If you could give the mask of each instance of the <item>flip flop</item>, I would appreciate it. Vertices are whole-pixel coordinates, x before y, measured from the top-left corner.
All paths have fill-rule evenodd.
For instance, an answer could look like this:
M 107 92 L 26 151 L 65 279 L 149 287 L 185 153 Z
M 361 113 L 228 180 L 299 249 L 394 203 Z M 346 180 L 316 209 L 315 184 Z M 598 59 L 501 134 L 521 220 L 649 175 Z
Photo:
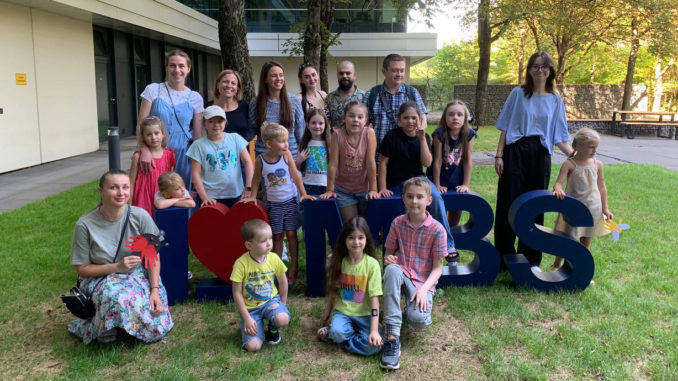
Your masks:
M 329 341 L 328 336 L 329 330 L 327 326 L 325 326 L 318 329 L 317 334 L 317 336 L 320 341 L 327 342 Z
M 459 258 L 459 253 L 456 251 L 452 251 L 454 252 L 449 252 L 445 257 L 448 263 L 453 262 L 458 262 Z

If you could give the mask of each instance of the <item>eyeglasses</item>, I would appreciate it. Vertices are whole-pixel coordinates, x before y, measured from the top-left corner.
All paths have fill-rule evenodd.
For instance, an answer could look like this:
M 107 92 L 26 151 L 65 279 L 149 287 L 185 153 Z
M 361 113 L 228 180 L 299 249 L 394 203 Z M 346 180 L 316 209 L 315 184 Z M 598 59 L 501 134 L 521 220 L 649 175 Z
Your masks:
M 537 65 L 533 65 L 532 67 L 531 65 L 531 70 L 536 72 L 539 71 L 543 70 L 546 71 L 550 69 L 550 66 L 545 65 L 543 66 Z

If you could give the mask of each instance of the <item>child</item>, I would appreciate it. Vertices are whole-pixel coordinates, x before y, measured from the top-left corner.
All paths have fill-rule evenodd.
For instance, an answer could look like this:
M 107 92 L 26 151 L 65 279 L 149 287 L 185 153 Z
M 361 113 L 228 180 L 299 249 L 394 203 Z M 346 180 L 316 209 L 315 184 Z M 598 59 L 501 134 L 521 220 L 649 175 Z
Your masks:
M 429 148 L 430 138 L 425 132 L 425 126 L 420 125 L 421 115 L 416 103 L 408 101 L 400 106 L 398 113 L 398 121 L 401 128 L 392 129 L 386 135 L 380 145 L 379 180 L 380 196 L 385 197 L 402 194 L 404 181 L 413 177 L 423 176 L 422 166 L 429 167 L 432 162 L 432 156 Z M 429 179 L 433 199 L 429 210 L 433 218 L 442 224 L 447 233 L 447 257 L 452 258 L 459 258 L 456 250 L 446 214 L 444 202 L 438 189 Z
M 604 227 L 604 220 L 613 218 L 613 214 L 608 209 L 606 185 L 604 179 L 603 163 L 595 158 L 596 152 L 601 138 L 598 133 L 588 128 L 582 128 L 574 134 L 572 144 L 573 152 L 568 159 L 562 165 L 554 187 L 553 193 L 558 199 L 563 199 L 567 193 L 587 206 L 593 217 L 594 227 L 573 227 L 568 224 L 560 213 L 556 219 L 555 230 L 563 232 L 579 239 L 586 248 L 590 248 L 592 237 L 606 234 Z M 554 271 L 562 266 L 563 258 L 557 257 L 550 271 Z M 566 177 L 567 185 L 565 191 L 561 188 Z
M 472 164 L 472 156 L 474 140 L 476 134 L 469 124 L 469 114 L 466 104 L 459 100 L 454 100 L 446 105 L 438 127 L 432 134 L 433 146 L 433 164 L 426 171 L 427 176 L 441 193 L 445 193 L 449 190 L 455 190 L 460 193 L 468 192 L 470 183 Z M 448 222 L 450 227 L 458 225 L 461 215 L 461 211 L 457 210 L 448 211 Z M 458 261 L 459 256 L 456 252 L 445 256 L 449 264 Z
M 446 232 L 442 225 L 427 212 L 426 208 L 432 201 L 430 181 L 421 177 L 414 177 L 405 182 L 403 188 L 403 201 L 405 205 L 406 214 L 397 217 L 392 224 L 385 243 L 383 291 L 384 295 L 383 320 L 386 336 L 380 366 L 385 369 L 398 369 L 400 352 L 400 331 L 402 323 L 402 312 L 400 308 L 400 295 L 404 294 L 407 321 L 415 328 L 422 328 L 431 324 L 431 313 L 433 293 L 438 280 L 442 273 L 442 259 L 446 253 Z
M 204 122 L 207 135 L 196 141 L 188 148 L 187 155 L 191 160 L 191 169 L 192 183 L 200 198 L 201 206 L 213 205 L 218 202 L 230 207 L 242 198 L 246 198 L 250 196 L 253 170 L 246 140 L 236 133 L 224 133 L 227 122 L 224 110 L 219 106 L 208 106 L 204 112 Z M 244 165 L 245 171 L 244 187 L 241 171 L 241 161 Z
M 327 285 L 328 301 L 322 320 L 326 323 L 334 308 L 330 327 L 322 327 L 318 332 L 318 337 L 322 340 L 328 339 L 340 344 L 346 351 L 356 354 L 368 356 L 379 353 L 382 340 L 378 330 L 379 318 L 379 297 L 382 293 L 380 264 L 377 260 L 375 246 L 367 223 L 363 217 L 356 217 L 344 224 L 330 260 Z
M 348 221 L 357 216 L 359 211 L 363 214 L 367 207 L 367 200 L 380 198 L 377 192 L 375 155 L 376 147 L 376 137 L 373 129 L 367 126 L 367 108 L 362 102 L 352 101 L 345 106 L 343 119 L 344 127 L 335 129 L 330 143 L 330 159 L 328 169 L 327 191 L 319 197 L 324 200 L 336 196 L 336 202 L 340 210 L 343 221 Z
M 145 209 L 152 217 L 153 213 L 154 196 L 158 190 L 157 185 L 158 177 L 163 173 L 169 171 L 173 171 L 175 164 L 175 160 L 174 151 L 167 149 L 168 138 L 163 122 L 157 116 L 150 116 L 143 119 L 140 124 L 138 138 L 138 143 L 139 147 L 146 146 L 150 150 L 155 166 L 151 166 L 151 172 L 144 172 L 139 170 L 139 159 L 141 154 L 141 150 L 136 151 L 132 157 L 129 175 L 130 179 L 130 189 L 132 189 L 132 197 L 130 197 L 130 204 Z
M 297 230 L 301 224 L 301 216 L 299 208 L 299 202 L 308 199 L 314 201 L 315 197 L 306 194 L 299 173 L 296 169 L 292 155 L 289 150 L 288 131 L 285 127 L 279 124 L 265 122 L 261 134 L 263 141 L 268 150 L 256 158 L 252 187 L 252 192 L 249 198 L 243 200 L 243 202 L 255 202 L 259 186 L 262 178 L 266 193 L 266 204 L 273 234 L 273 251 L 281 255 L 283 243 L 283 232 L 288 242 L 290 254 L 290 270 L 287 280 L 291 286 L 295 283 L 298 272 L 298 247 Z M 297 200 L 297 189 L 301 197 Z
M 179 174 L 175 172 L 165 172 L 158 177 L 158 192 L 155 196 L 154 206 L 158 209 L 165 209 L 173 206 L 178 207 L 193 208 L 197 205 L 186 189 L 183 180 Z
M 288 284 L 285 275 L 286 267 L 277 255 L 269 255 L 272 247 L 272 234 L 271 229 L 267 223 L 259 219 L 253 219 L 244 223 L 241 229 L 241 235 L 246 247 L 249 251 L 238 258 L 234 264 L 230 279 L 233 287 L 233 296 L 236 306 L 241 317 L 241 334 L 243 342 L 242 348 L 247 351 L 254 352 L 260 349 L 264 341 L 270 344 L 278 344 L 281 340 L 279 329 L 286 326 L 289 322 L 291 315 L 285 304 L 287 300 Z M 268 329 L 264 332 L 264 319 L 268 321 Z M 277 279 L 279 290 L 275 285 Z
M 323 110 L 314 108 L 308 111 L 306 123 L 306 129 L 299 145 L 299 153 L 296 160 L 296 167 L 303 175 L 303 183 L 307 194 L 320 195 L 326 193 L 328 161 L 328 155 L 327 150 L 330 146 L 330 130 L 328 121 Z

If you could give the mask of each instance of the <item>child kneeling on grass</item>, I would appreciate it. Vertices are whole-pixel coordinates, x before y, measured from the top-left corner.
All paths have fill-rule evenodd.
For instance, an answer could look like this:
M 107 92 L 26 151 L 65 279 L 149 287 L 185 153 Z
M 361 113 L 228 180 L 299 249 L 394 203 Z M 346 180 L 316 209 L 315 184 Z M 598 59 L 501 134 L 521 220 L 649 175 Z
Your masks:
M 378 329 L 379 317 L 379 297 L 382 293 L 380 265 L 376 257 L 376 251 L 366 219 L 359 217 L 355 217 L 344 224 L 331 257 L 329 266 L 327 287 L 328 291 L 327 305 L 323 317 L 324 322 L 328 321 L 333 310 L 330 326 L 318 329 L 318 337 L 324 341 L 330 340 L 341 345 L 346 351 L 360 355 L 369 356 L 380 352 L 382 339 Z
M 285 304 L 287 300 L 288 285 L 285 273 L 287 269 L 277 254 L 271 255 L 272 243 L 272 232 L 270 226 L 262 220 L 254 219 L 246 222 L 241 229 L 241 235 L 246 247 L 249 251 L 236 260 L 230 279 L 233 287 L 233 297 L 241 318 L 240 326 L 243 343 L 242 348 L 247 351 L 254 352 L 260 350 L 264 341 L 270 344 L 277 344 L 281 341 L 280 328 L 287 326 L 290 320 L 291 315 Z M 268 329 L 264 332 L 264 320 L 268 320 Z M 279 290 L 275 286 L 275 278 L 278 282 Z
M 403 200 L 406 210 L 406 214 L 396 217 L 392 223 L 385 244 L 383 287 L 384 300 L 383 309 L 383 322 L 386 334 L 380 365 L 383 369 L 398 369 L 400 352 L 400 332 L 402 324 L 402 312 L 400 306 L 401 294 L 405 296 L 406 318 L 413 328 L 422 328 L 431 324 L 431 313 L 433 294 L 438 280 L 442 273 L 442 258 L 446 255 L 447 235 L 446 229 L 425 210 L 432 201 L 430 181 L 422 177 L 414 177 L 405 182 L 403 188 Z

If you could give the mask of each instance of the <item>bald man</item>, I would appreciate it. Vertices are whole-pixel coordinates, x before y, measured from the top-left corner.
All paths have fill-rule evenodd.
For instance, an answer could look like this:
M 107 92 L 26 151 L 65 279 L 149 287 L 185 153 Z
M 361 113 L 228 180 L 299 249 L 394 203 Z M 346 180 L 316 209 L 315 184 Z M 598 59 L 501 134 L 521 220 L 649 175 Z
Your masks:
M 337 78 L 339 86 L 336 90 L 328 94 L 326 100 L 330 114 L 330 126 L 337 127 L 342 125 L 343 112 L 345 105 L 353 101 L 363 102 L 365 92 L 357 88 L 355 81 L 357 76 L 353 62 L 348 61 L 342 61 L 337 64 Z

